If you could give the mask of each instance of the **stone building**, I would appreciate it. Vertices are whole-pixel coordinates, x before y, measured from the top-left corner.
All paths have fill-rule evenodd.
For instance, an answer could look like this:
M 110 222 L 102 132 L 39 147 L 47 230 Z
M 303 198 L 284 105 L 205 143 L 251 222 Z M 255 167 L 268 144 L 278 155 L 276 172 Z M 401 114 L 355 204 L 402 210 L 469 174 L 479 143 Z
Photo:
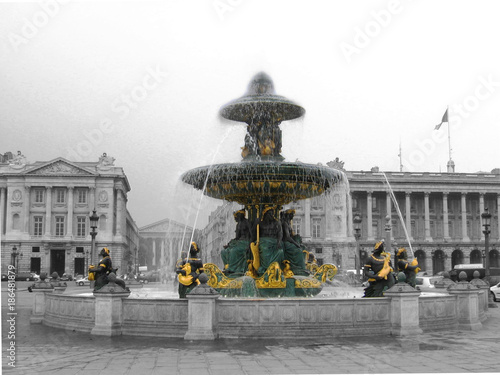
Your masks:
M 29 163 L 19 151 L 15 157 L 2 159 L 0 163 L 0 224 L 2 272 L 6 271 L 8 265 L 15 262 L 21 272 L 54 272 L 71 274 L 83 274 L 90 261 L 91 238 L 89 216 L 94 209 L 99 217 L 94 258 L 97 262 L 99 248 L 110 247 L 114 267 L 119 267 L 119 274 L 126 272 L 130 256 L 138 246 L 138 229 L 127 208 L 127 194 L 130 190 L 130 185 L 122 168 L 114 165 L 114 159 L 103 153 L 98 162 L 72 162 L 60 157 L 50 161 Z M 14 247 L 19 255 L 13 255 Z
M 188 251 L 193 232 L 193 228 L 169 219 L 165 219 L 139 228 L 140 244 L 138 259 L 141 266 L 147 266 L 147 270 L 157 270 L 162 269 L 168 271 L 173 271 L 175 267 L 176 262 L 181 255 L 181 251 Z M 193 239 L 196 243 L 198 239 L 198 231 L 195 230 Z
M 414 252 L 423 270 L 433 273 L 450 269 L 458 263 L 483 263 L 484 237 L 482 230 L 481 215 L 487 207 L 492 215 L 490 241 L 490 267 L 500 269 L 500 226 L 498 213 L 500 204 L 500 170 L 496 169 L 489 173 L 436 173 L 388 172 L 384 174 L 374 167 L 371 172 L 357 171 L 344 171 L 350 187 L 339 187 L 326 196 L 295 202 L 284 208 L 294 208 L 296 212 L 293 222 L 294 232 L 301 235 L 304 243 L 317 259 L 318 263 L 333 263 L 343 269 L 355 269 L 356 244 L 353 233 L 353 217 L 358 214 L 361 218 L 361 234 L 360 243 L 361 265 L 371 252 L 375 243 L 381 239 L 387 238 L 390 231 L 392 245 L 409 247 L 405 232 L 405 227 Z M 220 249 L 234 237 L 235 224 L 231 214 L 242 207 L 233 203 L 225 203 L 210 215 L 209 223 L 201 232 L 201 242 L 208 251 L 209 261 L 221 266 Z M 327 165 L 343 170 L 343 163 L 337 159 Z M 394 194 L 397 206 L 391 198 L 391 190 Z

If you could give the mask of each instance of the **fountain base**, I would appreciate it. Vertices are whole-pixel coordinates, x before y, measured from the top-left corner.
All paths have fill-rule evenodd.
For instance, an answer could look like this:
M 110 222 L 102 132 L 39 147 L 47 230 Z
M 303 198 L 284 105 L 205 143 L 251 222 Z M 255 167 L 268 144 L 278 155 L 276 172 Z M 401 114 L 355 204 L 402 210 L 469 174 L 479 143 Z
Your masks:
M 332 281 L 337 272 L 337 267 L 331 264 L 325 264 L 318 268 L 314 275 L 306 276 L 299 276 L 289 272 L 287 273 L 282 270 L 277 262 L 273 262 L 262 276 L 258 277 L 252 276 L 248 271 L 246 276 L 233 277 L 227 276 L 214 264 L 210 263 L 204 264 L 204 270 L 209 278 L 208 285 L 217 290 L 222 296 L 229 297 L 260 297 L 264 298 L 283 297 L 311 297 L 315 296 L 321 292 L 323 284 L 327 281 Z

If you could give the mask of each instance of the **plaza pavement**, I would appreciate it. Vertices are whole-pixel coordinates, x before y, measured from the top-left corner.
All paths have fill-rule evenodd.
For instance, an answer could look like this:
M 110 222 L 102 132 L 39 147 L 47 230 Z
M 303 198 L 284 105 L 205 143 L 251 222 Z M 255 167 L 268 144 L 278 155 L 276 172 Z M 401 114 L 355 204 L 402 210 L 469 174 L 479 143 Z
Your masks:
M 32 295 L 20 286 L 17 294 L 16 369 L 8 367 L 6 358 L 8 346 L 6 314 L 5 283 L 2 283 L 2 366 L 4 374 L 27 374 L 68 375 L 131 374 L 135 375 L 166 374 L 212 375 L 255 374 L 339 374 L 436 373 L 500 373 L 500 308 L 490 309 L 480 331 L 463 331 L 431 332 L 413 337 L 399 338 L 388 336 L 345 338 L 319 338 L 315 340 L 217 340 L 213 342 L 187 342 L 181 339 L 142 338 L 124 336 L 108 338 L 77 332 L 53 329 L 42 325 L 29 323 Z

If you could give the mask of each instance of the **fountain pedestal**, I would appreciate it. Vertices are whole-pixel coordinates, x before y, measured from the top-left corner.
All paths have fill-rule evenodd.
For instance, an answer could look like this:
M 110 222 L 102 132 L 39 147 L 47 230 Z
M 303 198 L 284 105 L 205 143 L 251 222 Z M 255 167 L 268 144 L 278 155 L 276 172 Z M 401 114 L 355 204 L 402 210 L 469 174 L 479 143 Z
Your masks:
M 208 278 L 204 273 L 199 277 L 201 284 L 196 287 L 186 296 L 188 300 L 188 330 L 183 338 L 186 340 L 214 340 L 217 338 L 216 327 L 216 301 L 221 295 L 207 284 Z
M 406 283 L 402 282 L 395 285 L 385 292 L 383 296 L 391 298 L 390 308 L 391 330 L 391 335 L 398 336 L 404 336 L 420 334 L 424 331 L 420 328 L 419 305 L 419 301 L 420 291 L 418 291 Z
M 95 303 L 95 324 L 91 331 L 91 334 L 105 336 L 116 336 L 122 334 L 123 316 L 123 299 L 128 297 L 131 291 L 127 291 L 121 288 L 117 285 L 110 285 L 111 283 L 106 285 L 98 291 L 94 291 Z
M 34 294 L 32 313 L 30 319 L 30 323 L 39 324 L 43 322 L 45 312 L 46 308 L 46 294 L 50 294 L 54 292 L 54 287 L 47 287 L 51 284 L 46 283 L 46 287 L 33 288 L 32 291 Z

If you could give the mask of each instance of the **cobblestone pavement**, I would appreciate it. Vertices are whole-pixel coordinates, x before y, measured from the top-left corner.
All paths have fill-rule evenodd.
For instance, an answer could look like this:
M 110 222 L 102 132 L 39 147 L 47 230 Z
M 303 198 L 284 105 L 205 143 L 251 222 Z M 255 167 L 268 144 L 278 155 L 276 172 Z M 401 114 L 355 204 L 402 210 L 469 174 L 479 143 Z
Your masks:
M 186 342 L 181 339 L 141 338 L 124 336 L 105 338 L 77 332 L 53 329 L 42 325 L 29 323 L 31 294 L 19 290 L 18 301 L 24 301 L 17 304 L 16 349 L 16 369 L 9 367 L 6 357 L 8 348 L 5 296 L 2 292 L 2 365 L 4 374 L 84 374 L 88 375 L 109 374 L 187 374 L 191 375 L 218 374 L 338 374 L 367 373 L 371 374 L 406 373 L 500 373 L 500 308 L 491 309 L 487 312 L 488 317 L 480 331 L 464 331 L 430 332 L 413 337 L 401 338 L 390 337 L 324 338 L 303 341 L 283 340 L 217 340 L 213 342 Z

